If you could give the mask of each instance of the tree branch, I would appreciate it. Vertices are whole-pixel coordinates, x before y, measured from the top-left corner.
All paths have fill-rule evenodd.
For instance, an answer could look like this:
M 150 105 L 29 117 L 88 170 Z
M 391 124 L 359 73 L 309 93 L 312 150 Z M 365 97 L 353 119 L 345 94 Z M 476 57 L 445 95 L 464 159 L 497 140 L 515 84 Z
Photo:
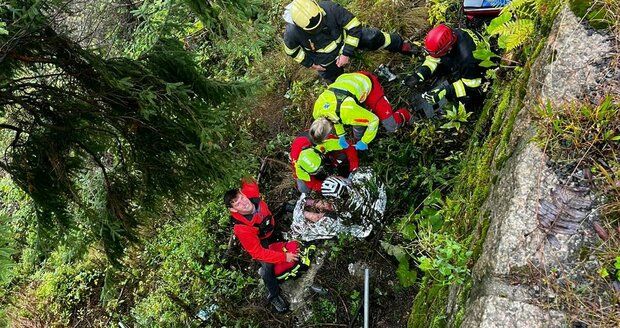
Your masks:
M 104 180 L 106 185 L 106 189 L 109 190 L 111 189 L 111 183 L 106 170 L 105 166 L 101 161 L 98 156 L 81 142 L 80 141 L 76 141 L 76 142 L 83 150 L 89 154 L 100 168 L 104 177 Z
M 0 123 L 0 128 L 7 129 L 9 129 L 15 131 L 19 133 L 23 132 L 23 129 L 20 128 L 9 124 L 2 123 L 1 125 Z
M 9 53 L 9 57 L 16 60 L 27 63 L 45 63 L 56 64 L 56 62 L 50 59 L 43 57 L 34 57 L 22 55 L 14 53 Z

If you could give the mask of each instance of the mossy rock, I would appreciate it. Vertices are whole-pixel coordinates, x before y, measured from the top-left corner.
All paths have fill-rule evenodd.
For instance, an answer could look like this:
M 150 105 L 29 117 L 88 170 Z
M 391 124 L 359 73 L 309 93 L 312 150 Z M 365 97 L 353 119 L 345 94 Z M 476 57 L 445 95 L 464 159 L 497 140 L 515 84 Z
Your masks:
M 604 29 L 608 28 L 613 25 L 612 14 L 597 1 L 587 0 L 571 0 L 569 4 L 570 8 L 577 17 L 581 18 L 585 18 L 592 27 L 596 29 Z

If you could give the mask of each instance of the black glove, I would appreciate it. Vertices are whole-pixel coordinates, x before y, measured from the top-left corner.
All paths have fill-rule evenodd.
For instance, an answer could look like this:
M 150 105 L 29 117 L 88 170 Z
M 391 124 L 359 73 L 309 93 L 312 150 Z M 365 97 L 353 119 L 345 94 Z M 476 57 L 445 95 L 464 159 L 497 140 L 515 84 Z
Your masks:
M 446 96 L 447 92 L 446 88 L 440 87 L 435 89 L 434 89 L 424 93 L 422 96 L 428 103 L 432 104 L 436 104 L 440 102 Z
M 417 86 L 418 85 L 422 82 L 422 78 L 416 73 L 405 78 L 403 82 L 404 82 L 405 85 L 412 88 Z

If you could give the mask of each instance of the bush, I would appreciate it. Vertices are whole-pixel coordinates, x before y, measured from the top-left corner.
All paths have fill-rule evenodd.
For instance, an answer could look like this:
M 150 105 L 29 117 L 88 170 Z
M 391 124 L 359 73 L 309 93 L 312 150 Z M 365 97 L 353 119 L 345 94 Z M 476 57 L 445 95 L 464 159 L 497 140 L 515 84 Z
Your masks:
M 204 208 L 181 223 L 173 223 L 163 226 L 156 237 L 146 243 L 143 251 L 136 255 L 143 265 L 153 269 L 140 274 L 138 278 L 139 284 L 135 292 L 136 304 L 131 313 L 139 325 L 180 326 L 194 325 L 200 322 L 197 316 L 198 312 L 215 304 L 219 307 L 210 320 L 226 325 L 238 320 L 236 304 L 247 296 L 247 287 L 256 284 L 255 278 L 248 278 L 241 272 L 228 269 L 225 255 L 226 245 L 221 242 L 226 241 L 229 233 L 229 217 L 225 210 L 215 200 L 206 204 Z

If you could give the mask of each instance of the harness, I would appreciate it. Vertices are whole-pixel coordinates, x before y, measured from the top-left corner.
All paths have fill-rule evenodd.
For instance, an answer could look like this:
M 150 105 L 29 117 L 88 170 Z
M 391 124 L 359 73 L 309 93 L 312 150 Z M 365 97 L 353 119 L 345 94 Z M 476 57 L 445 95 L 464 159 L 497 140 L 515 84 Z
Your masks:
M 244 216 L 238 213 L 231 213 L 231 221 L 233 224 L 241 224 L 258 228 L 259 232 L 258 236 L 260 240 L 263 239 L 270 235 L 274 230 L 274 226 L 272 223 L 272 214 L 264 215 L 262 214 L 263 209 L 261 205 L 262 202 L 259 197 L 250 199 L 255 206 L 259 212 L 251 214 L 253 219 L 248 219 Z M 262 220 L 258 222 L 253 222 L 256 215 L 262 216 Z
M 337 104 L 336 108 L 335 113 L 338 118 L 338 122 L 335 123 L 341 123 L 340 113 L 340 109 L 342 104 L 347 97 L 349 97 L 353 99 L 356 103 L 358 106 L 363 107 L 355 95 L 350 92 L 349 91 L 331 87 L 327 89 L 333 92 L 336 96 Z

